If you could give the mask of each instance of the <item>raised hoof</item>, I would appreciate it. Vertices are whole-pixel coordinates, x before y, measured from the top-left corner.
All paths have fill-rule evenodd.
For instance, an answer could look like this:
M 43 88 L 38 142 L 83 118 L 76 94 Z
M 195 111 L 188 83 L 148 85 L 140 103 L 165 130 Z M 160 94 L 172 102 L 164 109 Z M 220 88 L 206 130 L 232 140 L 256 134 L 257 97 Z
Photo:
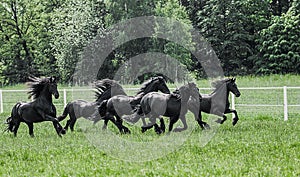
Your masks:
M 238 118 L 234 118 L 232 122 L 232 123 L 234 127 L 237 123 L 239 119 Z
M 209 130 L 212 128 L 207 124 L 204 124 L 204 129 Z
M 183 130 L 183 128 L 180 128 L 178 127 L 174 129 L 173 132 L 182 132 Z
M 219 119 L 215 121 L 216 123 L 223 124 L 223 120 L 221 119 Z
M 143 127 L 142 128 L 141 132 L 143 133 L 147 131 L 147 129 Z
M 127 128 L 123 128 L 123 133 L 126 134 L 131 134 L 131 131 Z

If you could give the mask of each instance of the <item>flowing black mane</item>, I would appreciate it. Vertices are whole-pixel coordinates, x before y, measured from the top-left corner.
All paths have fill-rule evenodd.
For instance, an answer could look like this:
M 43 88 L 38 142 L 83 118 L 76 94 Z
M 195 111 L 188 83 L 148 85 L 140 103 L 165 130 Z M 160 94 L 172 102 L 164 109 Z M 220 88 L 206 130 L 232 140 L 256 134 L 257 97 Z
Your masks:
M 30 92 L 29 90 L 28 92 L 29 96 L 28 95 L 29 100 L 31 98 L 35 99 L 39 97 L 42 91 L 47 83 L 50 83 L 50 78 L 44 78 L 30 77 L 30 82 L 27 82 L 27 84 L 29 87 Z
M 95 91 L 95 95 L 96 101 L 101 98 L 101 97 L 104 93 L 106 91 L 112 88 L 112 87 L 119 88 L 122 90 L 123 90 L 122 86 L 116 81 L 115 80 L 107 79 L 102 79 L 104 80 L 100 80 L 96 82 L 94 88 L 96 89 Z
M 159 76 L 157 77 L 153 77 L 144 82 L 141 87 L 137 93 L 138 94 L 143 93 L 148 86 L 155 81 L 161 79 L 165 79 L 163 77 Z
M 211 83 L 212 87 L 216 89 L 219 88 L 225 83 L 231 80 L 229 78 L 225 78 L 225 79 L 218 80 Z

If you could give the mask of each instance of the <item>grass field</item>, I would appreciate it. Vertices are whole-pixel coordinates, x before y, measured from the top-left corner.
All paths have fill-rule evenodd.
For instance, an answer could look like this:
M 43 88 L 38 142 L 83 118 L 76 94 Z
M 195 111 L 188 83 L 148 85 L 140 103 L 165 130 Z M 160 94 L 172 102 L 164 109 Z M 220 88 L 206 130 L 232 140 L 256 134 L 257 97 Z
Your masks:
M 157 136 L 152 129 L 144 134 L 140 133 L 139 127 L 128 125 L 133 133 L 129 135 L 119 135 L 114 127 L 110 123 L 108 132 L 101 131 L 102 122 L 94 126 L 89 122 L 82 119 L 76 125 L 75 132 L 69 132 L 61 138 L 57 136 L 51 123 L 47 122 L 35 124 L 35 138 L 30 138 L 26 124 L 21 124 L 17 137 L 15 138 L 9 133 L 3 133 L 0 137 L 1 144 L 0 153 L 0 176 L 7 176 L 273 176 L 300 176 L 300 110 L 291 118 L 287 121 L 283 121 L 279 114 L 273 114 L 276 108 L 264 110 L 250 112 L 246 110 L 236 108 L 241 118 L 237 125 L 233 127 L 229 118 L 223 125 L 214 128 L 210 131 L 201 131 L 194 121 L 192 115 L 188 113 L 189 125 L 189 131 L 180 133 L 172 133 L 169 137 L 165 135 Z M 239 87 L 268 86 L 300 86 L 300 76 L 289 75 L 285 76 L 277 76 L 253 77 L 237 77 L 237 83 Z M 137 149 L 141 146 L 132 147 L 132 152 L 126 151 L 126 143 L 118 142 L 108 145 L 102 144 L 106 138 L 109 143 L 110 136 L 116 139 L 121 139 L 127 142 L 149 142 L 155 145 L 159 141 L 161 146 L 142 147 L 143 149 Z M 165 138 L 174 140 L 174 152 L 165 152 L 167 147 L 172 149 L 172 143 L 163 143 Z M 203 138 L 207 134 L 215 134 L 205 146 Z M 198 83 L 202 87 L 209 87 L 208 81 L 203 80 Z M 2 122 L 9 116 L 9 111 L 0 115 Z M 246 93 L 242 93 L 240 100 L 249 99 Z M 150 160 L 158 154 L 161 149 L 162 154 L 160 158 Z M 262 95 L 262 100 L 267 99 L 271 95 Z M 95 139 L 91 142 L 89 135 L 93 135 Z M 62 112 L 63 107 L 58 107 L 58 113 Z M 294 96 L 298 99 L 300 95 L 298 91 Z M 138 154 L 145 151 L 146 156 Z M 0 129 L 4 129 L 6 125 L 1 125 Z M 136 159 L 143 156 L 145 159 Z M 116 151 L 125 153 L 117 154 Z M 206 114 L 204 120 L 208 119 Z

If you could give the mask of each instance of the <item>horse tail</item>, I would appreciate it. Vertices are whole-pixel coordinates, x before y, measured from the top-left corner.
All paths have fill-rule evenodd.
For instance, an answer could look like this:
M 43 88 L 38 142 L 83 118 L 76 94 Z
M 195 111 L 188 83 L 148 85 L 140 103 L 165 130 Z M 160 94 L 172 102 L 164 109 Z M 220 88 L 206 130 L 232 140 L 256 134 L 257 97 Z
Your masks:
M 13 130 L 15 126 L 14 117 L 15 119 L 19 118 L 19 115 L 18 110 L 22 103 L 21 102 L 17 102 L 19 103 L 16 103 L 12 109 L 11 116 L 6 119 L 6 124 L 8 124 L 8 128 L 7 126 L 6 131 L 14 132 L 13 131 Z
M 70 109 L 72 105 L 72 103 L 68 103 L 65 108 L 62 115 L 56 118 L 59 120 L 57 121 L 61 121 L 65 119 L 68 115 L 70 111 Z
M 101 117 L 104 117 L 106 113 L 107 109 L 107 104 L 108 100 L 105 100 L 101 102 L 98 108 L 98 111 Z
M 8 117 L 6 120 L 6 124 L 8 124 L 8 127 L 4 130 L 7 131 L 13 132 L 13 129 L 15 125 L 13 121 L 12 117 Z

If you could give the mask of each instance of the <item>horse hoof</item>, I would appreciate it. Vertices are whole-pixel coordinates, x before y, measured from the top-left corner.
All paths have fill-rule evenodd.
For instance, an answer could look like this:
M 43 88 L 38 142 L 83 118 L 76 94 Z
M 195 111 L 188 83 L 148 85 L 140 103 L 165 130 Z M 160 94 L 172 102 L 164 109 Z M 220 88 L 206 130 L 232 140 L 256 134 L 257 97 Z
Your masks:
M 147 131 L 147 129 L 143 127 L 142 128 L 141 132 L 143 133 Z
M 63 128 L 60 132 L 60 134 L 66 134 L 66 130 L 64 129 Z
M 234 118 L 232 123 L 234 127 L 236 125 L 239 119 L 238 118 Z
M 163 131 L 159 129 L 155 130 L 156 134 L 160 135 L 161 133 L 162 135 Z
M 175 132 L 181 132 L 181 128 L 176 128 L 172 131 Z
M 214 122 L 221 124 L 222 123 L 222 119 L 219 119 Z
M 209 130 L 212 128 L 207 124 L 205 126 L 204 124 L 204 129 Z

